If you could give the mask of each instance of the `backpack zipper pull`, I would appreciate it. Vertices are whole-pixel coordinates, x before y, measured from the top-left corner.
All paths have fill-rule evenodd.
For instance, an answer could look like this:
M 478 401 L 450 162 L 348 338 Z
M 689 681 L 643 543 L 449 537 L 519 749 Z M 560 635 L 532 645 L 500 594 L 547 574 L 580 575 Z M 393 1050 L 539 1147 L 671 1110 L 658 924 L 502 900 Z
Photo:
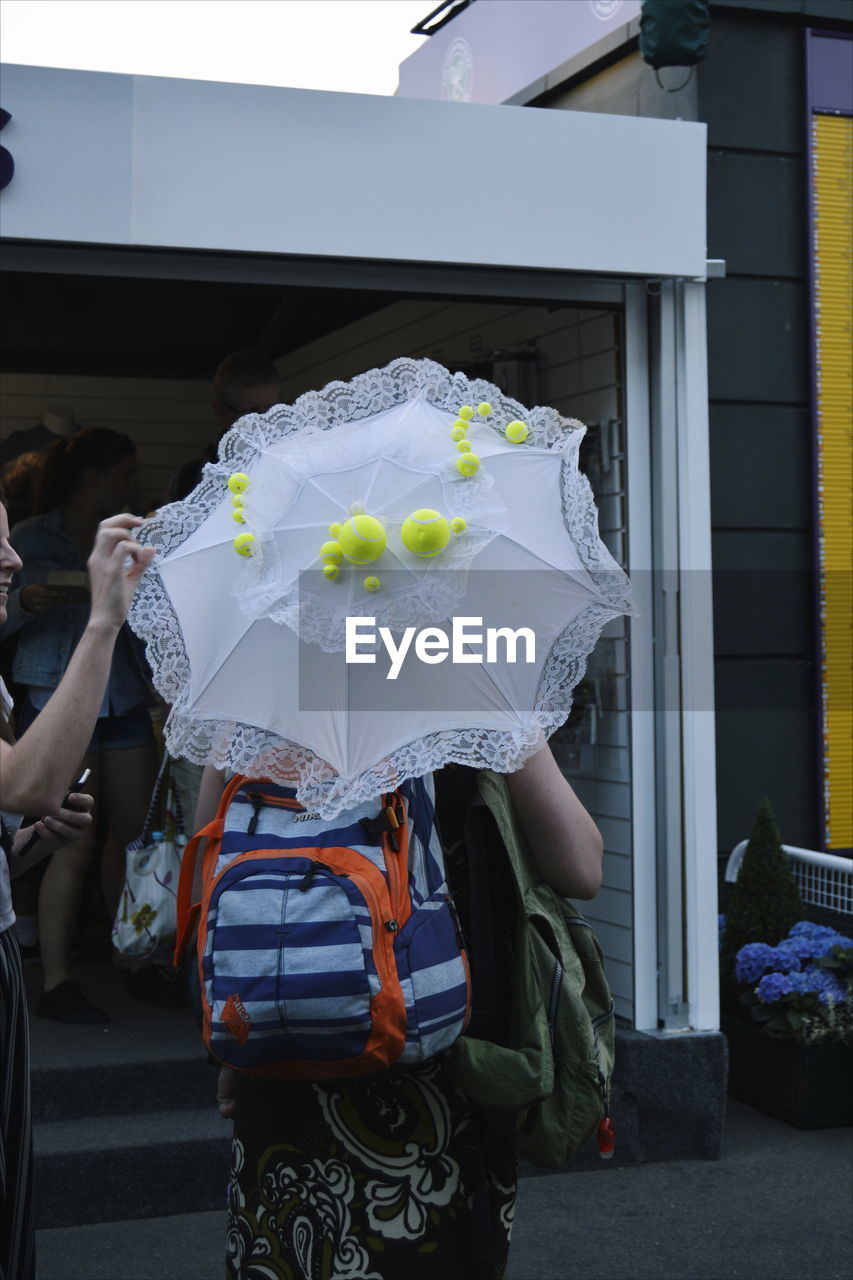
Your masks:
M 613 1157 L 615 1145 L 615 1129 L 611 1116 L 607 1115 L 599 1122 L 597 1133 L 597 1142 L 598 1152 L 601 1159 L 608 1160 Z
M 299 892 L 305 892 L 309 889 L 318 870 L 329 870 L 326 864 L 313 860 L 305 875 L 298 886 Z
M 253 813 L 248 824 L 247 833 L 252 835 L 256 833 L 260 813 L 264 805 L 264 801 L 263 796 L 256 792 L 247 794 L 253 809 Z
M 599 1068 L 599 1082 L 601 1086 L 604 1099 L 604 1115 L 598 1125 L 596 1137 L 598 1152 L 601 1159 L 608 1160 L 612 1158 L 614 1153 L 616 1137 L 614 1124 L 610 1114 L 610 1083 L 605 1077 L 603 1073 Z

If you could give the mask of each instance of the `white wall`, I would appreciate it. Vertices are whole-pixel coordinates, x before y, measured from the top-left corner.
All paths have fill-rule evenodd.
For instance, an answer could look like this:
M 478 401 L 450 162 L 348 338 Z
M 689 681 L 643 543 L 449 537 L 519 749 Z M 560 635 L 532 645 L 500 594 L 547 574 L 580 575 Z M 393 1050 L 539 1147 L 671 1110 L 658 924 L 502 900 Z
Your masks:
M 3 107 L 12 114 L 2 137 L 16 164 L 15 176 L 3 193 L 3 236 L 28 240 L 492 266 L 614 274 L 705 276 L 705 124 L 529 108 L 428 101 L 8 65 L 3 68 Z

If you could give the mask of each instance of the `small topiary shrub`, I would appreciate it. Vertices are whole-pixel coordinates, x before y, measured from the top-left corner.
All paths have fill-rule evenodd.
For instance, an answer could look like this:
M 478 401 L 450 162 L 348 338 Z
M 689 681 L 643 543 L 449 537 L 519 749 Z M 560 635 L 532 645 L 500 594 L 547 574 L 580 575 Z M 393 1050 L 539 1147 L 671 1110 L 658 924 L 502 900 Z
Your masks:
M 721 953 L 721 975 L 724 993 L 732 997 L 739 988 L 735 972 L 735 956 L 742 947 L 751 943 L 764 943 L 774 946 L 787 936 L 793 925 L 802 920 L 805 912 L 788 860 L 782 849 L 780 837 L 769 801 L 763 800 L 759 806 L 749 841 L 738 875 L 729 895 Z

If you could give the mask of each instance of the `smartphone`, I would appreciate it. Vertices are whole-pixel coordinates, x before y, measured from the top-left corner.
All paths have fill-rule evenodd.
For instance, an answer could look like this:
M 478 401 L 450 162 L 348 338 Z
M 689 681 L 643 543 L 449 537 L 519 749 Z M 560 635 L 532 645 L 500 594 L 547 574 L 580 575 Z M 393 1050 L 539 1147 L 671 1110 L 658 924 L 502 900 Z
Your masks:
M 71 794 L 77 792 L 85 783 L 88 779 L 91 773 L 91 768 L 86 768 L 79 778 L 74 782 L 69 790 L 64 797 L 60 807 L 65 807 Z M 23 847 L 17 851 L 17 857 L 24 857 L 34 846 L 40 837 L 35 830 Z
M 91 773 L 91 768 L 86 768 L 79 778 L 74 782 L 62 801 L 61 807 L 65 807 L 71 794 L 78 792 L 88 779 Z

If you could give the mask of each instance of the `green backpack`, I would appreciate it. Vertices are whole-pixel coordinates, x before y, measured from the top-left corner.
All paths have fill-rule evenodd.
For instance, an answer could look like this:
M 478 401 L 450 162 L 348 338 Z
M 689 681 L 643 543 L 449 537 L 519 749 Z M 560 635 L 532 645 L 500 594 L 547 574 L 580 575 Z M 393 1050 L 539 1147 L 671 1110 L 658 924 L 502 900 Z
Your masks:
M 490 771 L 477 774 L 477 795 L 466 814 L 464 843 L 468 867 L 468 938 L 474 997 L 471 1024 L 450 1050 L 452 1069 L 459 1088 L 484 1109 L 501 1113 L 515 1153 L 545 1168 L 559 1168 L 598 1131 L 600 1155 L 612 1155 L 612 1126 L 609 1121 L 609 1100 L 615 1036 L 614 1007 L 604 970 L 602 950 L 592 929 L 573 905 L 542 882 L 514 811 L 505 778 Z

